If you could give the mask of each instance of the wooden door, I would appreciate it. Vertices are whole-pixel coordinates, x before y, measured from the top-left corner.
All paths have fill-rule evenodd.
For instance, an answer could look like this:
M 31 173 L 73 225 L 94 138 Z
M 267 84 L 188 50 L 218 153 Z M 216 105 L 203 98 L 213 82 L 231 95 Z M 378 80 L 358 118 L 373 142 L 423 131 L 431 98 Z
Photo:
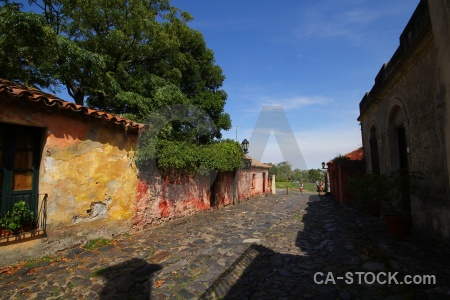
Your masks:
M 21 200 L 25 200 L 29 204 L 32 211 L 37 211 L 38 187 L 38 173 L 39 173 L 41 129 L 39 128 L 0 123 L 0 213 L 5 213 L 11 210 L 15 203 Z

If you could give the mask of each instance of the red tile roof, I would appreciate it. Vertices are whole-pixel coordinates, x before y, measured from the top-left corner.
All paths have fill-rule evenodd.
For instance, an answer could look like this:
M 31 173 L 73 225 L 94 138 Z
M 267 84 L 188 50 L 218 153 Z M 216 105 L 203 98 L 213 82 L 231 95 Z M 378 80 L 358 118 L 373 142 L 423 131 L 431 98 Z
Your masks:
M 65 111 L 76 115 L 85 116 L 119 125 L 129 130 L 138 130 L 145 125 L 102 111 L 88 108 L 88 107 L 65 101 L 51 94 L 42 91 L 38 89 L 14 82 L 3 79 L 0 78 L 0 96 L 5 96 L 16 101 L 26 102 L 55 110 Z
M 363 158 L 364 153 L 363 152 L 363 148 L 361 147 L 351 152 L 344 155 L 344 156 L 349 158 L 351 160 L 362 160 Z
M 268 164 L 263 163 L 251 157 L 246 154 L 243 156 L 247 159 L 251 159 L 252 161 L 251 160 L 251 165 L 252 167 L 265 168 L 271 168 L 272 166 Z

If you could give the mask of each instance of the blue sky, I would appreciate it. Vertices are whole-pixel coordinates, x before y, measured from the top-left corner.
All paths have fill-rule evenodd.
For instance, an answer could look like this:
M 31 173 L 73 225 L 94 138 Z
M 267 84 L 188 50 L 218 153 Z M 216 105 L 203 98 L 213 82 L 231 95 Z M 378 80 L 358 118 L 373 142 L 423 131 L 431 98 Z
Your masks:
M 276 163 L 287 160 L 302 169 L 320 168 L 322 161 L 329 161 L 339 154 L 345 154 L 361 146 L 360 128 L 356 119 L 359 115 L 359 103 L 365 93 L 371 89 L 376 75 L 384 63 L 389 61 L 399 44 L 399 37 L 420 0 L 324 0 L 316 1 L 294 0 L 273 1 L 237 0 L 220 1 L 202 0 L 172 0 L 170 4 L 190 13 L 195 18 L 189 25 L 202 33 L 209 48 L 214 51 L 217 64 L 222 68 L 226 78 L 223 88 L 229 94 L 225 109 L 231 116 L 233 125 L 237 127 L 237 137 L 240 142 L 245 138 L 250 140 L 250 155 L 259 160 Z M 304 161 L 285 159 L 273 132 L 263 150 L 252 148 L 252 137 L 258 117 L 264 106 L 282 106 Z M 236 127 L 223 133 L 223 138 L 236 139 Z M 268 115 L 268 123 L 274 121 Z

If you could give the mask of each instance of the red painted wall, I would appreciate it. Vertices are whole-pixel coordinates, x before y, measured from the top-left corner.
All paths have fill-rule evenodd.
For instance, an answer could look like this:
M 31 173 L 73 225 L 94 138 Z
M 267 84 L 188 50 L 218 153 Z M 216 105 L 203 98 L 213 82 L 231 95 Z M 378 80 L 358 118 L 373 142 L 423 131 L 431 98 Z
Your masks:
M 141 175 L 139 179 L 136 203 L 134 210 L 134 215 L 133 226 L 137 229 L 141 229 L 148 224 L 158 224 L 176 218 L 188 215 L 198 211 L 206 210 L 210 208 L 210 178 L 206 175 L 191 176 L 187 177 L 177 176 L 179 178 L 169 178 L 167 175 L 164 179 L 160 175 L 144 176 Z
M 328 164 L 328 170 L 330 178 L 330 192 L 341 205 L 345 203 L 351 203 L 355 200 L 350 188 L 348 186 L 348 180 L 353 177 L 357 177 L 365 172 L 365 168 L 364 164 L 362 160 L 351 160 L 349 161 L 342 162 L 338 165 L 331 163 Z

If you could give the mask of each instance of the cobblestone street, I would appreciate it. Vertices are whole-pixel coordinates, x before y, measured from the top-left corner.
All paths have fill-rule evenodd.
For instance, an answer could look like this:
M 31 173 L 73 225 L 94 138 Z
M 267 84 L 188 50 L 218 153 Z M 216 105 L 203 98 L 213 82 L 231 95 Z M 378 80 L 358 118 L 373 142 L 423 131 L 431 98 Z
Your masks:
M 116 237 L 113 243 L 91 251 L 78 247 L 65 250 L 54 257 L 30 262 L 0 276 L 0 295 L 3 299 L 224 299 L 450 299 L 450 277 L 447 246 L 437 241 L 424 240 L 418 237 L 395 239 L 388 237 L 379 218 L 363 218 L 351 207 L 342 208 L 330 198 L 289 193 L 254 199 L 221 209 L 203 212 L 134 234 Z M 315 284 L 314 279 L 316 272 L 323 272 L 316 278 L 325 281 L 328 272 L 336 276 L 359 272 L 399 272 L 397 279 L 401 280 L 403 275 L 436 275 L 436 284 L 422 285 L 368 284 L 358 283 L 355 275 L 353 284 L 340 279 L 324 284 Z

